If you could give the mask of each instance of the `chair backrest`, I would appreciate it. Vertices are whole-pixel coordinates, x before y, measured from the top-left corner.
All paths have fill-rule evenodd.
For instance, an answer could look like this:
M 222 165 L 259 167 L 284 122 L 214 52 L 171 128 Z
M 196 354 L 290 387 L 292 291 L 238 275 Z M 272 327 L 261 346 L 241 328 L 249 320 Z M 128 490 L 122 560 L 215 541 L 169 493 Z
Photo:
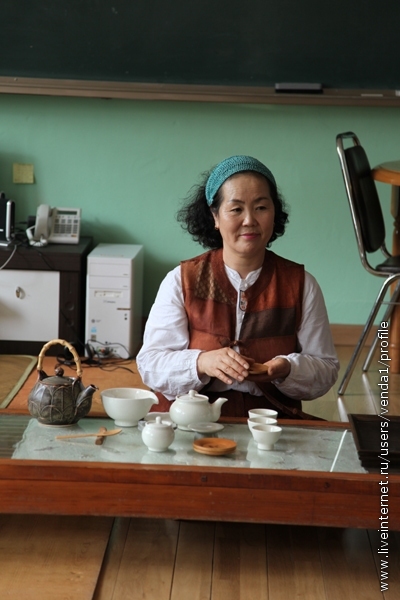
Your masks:
M 385 240 L 385 226 L 379 198 L 366 153 L 355 134 L 348 132 L 337 136 L 336 142 L 344 179 L 360 253 L 365 251 L 369 253 L 374 252 L 384 246 Z M 348 148 L 344 149 L 343 142 L 344 138 L 351 138 L 354 144 Z

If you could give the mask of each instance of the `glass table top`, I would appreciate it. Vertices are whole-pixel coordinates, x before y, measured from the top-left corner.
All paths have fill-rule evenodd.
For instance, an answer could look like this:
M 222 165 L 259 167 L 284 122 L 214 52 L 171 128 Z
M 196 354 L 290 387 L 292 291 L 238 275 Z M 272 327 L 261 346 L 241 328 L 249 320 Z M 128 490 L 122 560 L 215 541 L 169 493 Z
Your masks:
M 232 439 L 238 444 L 234 453 L 226 456 L 209 456 L 200 454 L 193 449 L 193 441 L 204 435 L 193 432 L 175 430 L 175 440 L 166 452 L 150 452 L 142 441 L 140 427 L 123 428 L 120 434 L 104 438 L 103 445 L 95 445 L 95 437 L 60 440 L 55 436 L 82 433 L 96 433 L 101 426 L 110 430 L 116 427 L 111 419 L 88 418 L 80 420 L 76 425 L 65 427 L 44 426 L 30 416 L 10 415 L 0 415 L 0 458 L 31 460 L 85 461 L 165 465 L 293 470 L 310 471 L 368 473 L 361 465 L 350 429 L 313 427 L 283 425 L 282 435 L 271 451 L 259 450 L 250 433 L 247 424 L 224 424 L 224 429 L 213 435 L 218 437 Z

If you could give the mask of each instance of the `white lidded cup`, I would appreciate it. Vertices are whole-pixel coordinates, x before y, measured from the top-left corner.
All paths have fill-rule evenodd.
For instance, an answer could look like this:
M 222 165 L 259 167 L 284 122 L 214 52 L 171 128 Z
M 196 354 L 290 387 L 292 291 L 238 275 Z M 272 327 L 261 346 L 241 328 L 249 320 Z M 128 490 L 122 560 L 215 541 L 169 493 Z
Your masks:
M 265 425 L 272 425 L 277 424 L 277 422 L 276 418 L 273 418 L 260 416 L 258 417 L 254 417 L 250 418 L 247 420 L 248 426 L 250 430 L 256 425 L 264 424 Z
M 175 435 L 173 426 L 162 422 L 161 416 L 157 416 L 155 421 L 147 421 L 145 426 L 142 431 L 142 440 L 149 450 L 155 452 L 165 452 L 174 440 Z
M 277 419 L 278 413 L 276 410 L 263 408 L 256 408 L 248 411 L 249 418 L 259 417 L 264 416 L 262 417 L 267 417 Z
M 254 439 L 257 444 L 258 449 L 263 450 L 272 450 L 275 444 L 281 436 L 282 432 L 282 428 L 276 425 L 255 425 L 251 430 Z

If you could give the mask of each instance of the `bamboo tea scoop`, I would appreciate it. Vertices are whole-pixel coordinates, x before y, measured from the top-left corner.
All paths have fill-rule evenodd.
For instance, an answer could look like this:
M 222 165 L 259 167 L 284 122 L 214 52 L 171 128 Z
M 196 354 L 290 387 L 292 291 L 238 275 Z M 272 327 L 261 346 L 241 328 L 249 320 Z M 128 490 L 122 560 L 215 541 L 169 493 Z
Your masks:
M 103 434 L 107 432 L 107 428 L 105 427 L 100 427 L 98 431 L 98 435 L 95 440 L 95 445 L 102 445 L 104 441 L 104 436 Z
M 60 435 L 55 437 L 55 439 L 69 439 L 76 438 L 91 437 L 95 437 L 101 439 L 105 437 L 119 434 L 122 430 L 121 428 L 112 430 L 109 431 L 102 427 L 97 433 L 84 433 L 80 434 Z

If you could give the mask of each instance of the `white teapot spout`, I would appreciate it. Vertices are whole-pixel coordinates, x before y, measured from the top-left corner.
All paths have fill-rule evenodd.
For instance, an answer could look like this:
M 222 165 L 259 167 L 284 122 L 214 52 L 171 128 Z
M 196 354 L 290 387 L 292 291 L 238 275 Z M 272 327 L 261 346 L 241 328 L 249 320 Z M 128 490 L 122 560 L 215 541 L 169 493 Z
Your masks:
M 216 422 L 219 418 L 221 414 L 221 408 L 224 403 L 228 401 L 228 399 L 226 398 L 220 397 L 211 404 L 210 403 L 210 408 L 212 416 L 211 420 L 212 422 Z

